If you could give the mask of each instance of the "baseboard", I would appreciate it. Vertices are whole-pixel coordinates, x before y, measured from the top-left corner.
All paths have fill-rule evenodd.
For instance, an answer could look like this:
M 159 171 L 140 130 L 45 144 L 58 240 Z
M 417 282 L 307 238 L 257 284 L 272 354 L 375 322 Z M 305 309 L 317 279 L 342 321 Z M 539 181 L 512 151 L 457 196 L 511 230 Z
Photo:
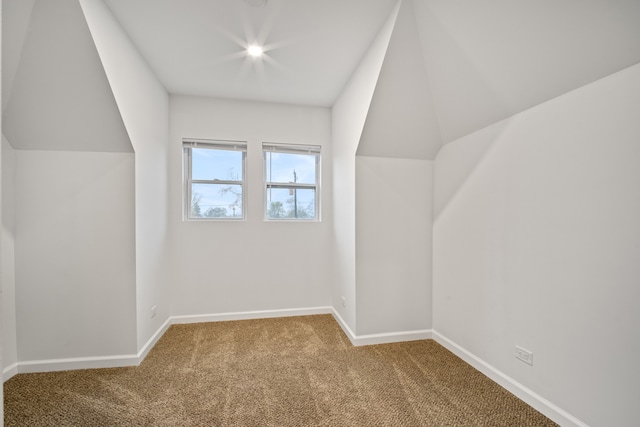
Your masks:
M 266 310 L 258 311 L 234 312 L 215 314 L 192 315 L 174 316 L 171 318 L 172 324 L 182 324 L 211 322 L 258 319 L 299 316 L 323 314 L 332 314 L 332 307 L 326 307 L 315 307 L 296 309 Z
M 355 333 L 352 331 L 348 325 L 340 315 L 333 307 L 332 310 L 332 314 L 334 318 L 343 331 L 347 336 L 353 345 L 355 345 L 356 339 Z
M 152 336 L 137 354 L 138 364 L 139 364 L 145 359 L 149 352 L 172 324 L 172 319 L 170 316 Z
M 102 357 L 86 357 L 53 359 L 45 360 L 23 361 L 17 363 L 17 373 L 24 373 L 47 372 L 84 369 L 125 367 L 130 366 L 136 366 L 140 363 L 137 355 L 133 354 L 131 355 L 101 356 Z
M 353 341 L 355 346 L 362 346 L 380 344 L 403 342 L 420 340 L 431 339 L 432 337 L 432 330 L 423 330 L 404 331 L 389 333 L 372 334 L 362 335 L 357 335 Z
M 27 373 L 48 372 L 72 370 L 85 369 L 108 368 L 138 366 L 168 328 L 170 325 L 170 317 L 153 335 L 149 340 L 137 354 L 108 356 L 89 357 L 67 358 L 43 360 L 24 361 L 18 362 L 3 370 L 3 381 L 6 381 L 18 373 Z
M 381 344 L 429 339 L 432 339 L 432 330 L 428 329 L 422 330 L 404 331 L 388 333 L 357 335 L 353 332 L 335 309 L 333 309 L 332 313 L 334 317 L 354 346 L 361 346 Z
M 528 388 L 481 359 L 451 340 L 436 331 L 432 331 L 433 339 L 440 344 L 507 390 L 555 422 L 562 426 L 589 427 L 585 423 L 555 405 Z
M 18 373 L 18 363 L 14 363 L 4 368 L 2 372 L 2 378 L 3 382 L 8 380 Z
M 419 330 L 356 336 L 336 311 L 331 306 L 295 309 L 267 310 L 198 315 L 170 316 L 140 350 L 138 354 L 97 357 L 87 357 L 24 361 L 15 363 L 3 370 L 3 382 L 19 373 L 47 372 L 69 370 L 137 366 L 145 359 L 149 352 L 172 324 L 180 324 L 258 319 L 327 314 L 332 314 L 354 346 L 359 346 L 428 339 L 432 337 L 432 330 Z
M 139 365 L 162 336 L 172 324 L 178 324 L 271 318 L 325 314 L 331 314 L 354 346 L 359 346 L 428 339 L 433 339 L 440 344 L 507 390 L 543 414 L 562 426 L 588 427 L 586 424 L 513 379 L 448 338 L 434 330 L 419 330 L 356 336 L 336 310 L 331 307 L 313 307 L 299 309 L 254 311 L 190 316 L 173 316 L 168 318 L 137 354 L 97 357 L 86 357 L 28 361 L 14 363 L 2 370 L 2 380 L 6 381 L 18 373 L 29 373 L 98 368 L 113 368 Z
M 333 311 L 329 306 L 294 309 L 255 311 L 188 316 L 171 316 L 163 324 L 152 336 L 137 354 L 112 356 L 68 358 L 43 360 L 23 361 L 15 363 L 5 368 L 2 373 L 2 381 L 6 381 L 18 373 L 28 373 L 62 371 L 69 370 L 137 366 L 145 359 L 149 352 L 172 324 L 178 324 L 225 321 L 299 316 L 321 314 L 329 314 Z

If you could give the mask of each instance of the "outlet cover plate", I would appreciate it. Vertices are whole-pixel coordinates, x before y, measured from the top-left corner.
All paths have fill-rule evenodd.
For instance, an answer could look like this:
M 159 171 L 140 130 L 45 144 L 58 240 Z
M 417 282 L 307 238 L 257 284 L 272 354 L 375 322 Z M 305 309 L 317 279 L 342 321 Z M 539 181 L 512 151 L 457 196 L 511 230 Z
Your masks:
M 530 365 L 531 366 L 533 366 L 533 352 L 516 345 L 516 351 L 515 355 L 517 359 L 521 360 L 521 361 Z

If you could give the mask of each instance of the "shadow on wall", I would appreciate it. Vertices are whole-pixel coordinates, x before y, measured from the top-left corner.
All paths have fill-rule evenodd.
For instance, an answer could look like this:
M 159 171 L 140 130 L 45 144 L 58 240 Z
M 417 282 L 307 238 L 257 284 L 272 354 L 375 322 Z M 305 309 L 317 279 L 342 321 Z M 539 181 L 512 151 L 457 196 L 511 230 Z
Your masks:
M 445 144 L 436 157 L 434 164 L 434 179 L 443 178 L 440 182 L 436 182 L 434 186 L 434 226 L 438 221 L 440 216 L 455 199 L 474 175 L 491 157 L 497 147 L 508 140 L 509 130 L 517 118 L 510 118 L 483 129 L 475 134 L 476 139 L 472 145 L 459 143 L 455 141 Z M 464 151 L 464 156 L 455 155 L 460 150 Z M 453 157 L 455 161 L 449 161 L 449 156 Z M 443 182 L 449 184 L 444 186 Z

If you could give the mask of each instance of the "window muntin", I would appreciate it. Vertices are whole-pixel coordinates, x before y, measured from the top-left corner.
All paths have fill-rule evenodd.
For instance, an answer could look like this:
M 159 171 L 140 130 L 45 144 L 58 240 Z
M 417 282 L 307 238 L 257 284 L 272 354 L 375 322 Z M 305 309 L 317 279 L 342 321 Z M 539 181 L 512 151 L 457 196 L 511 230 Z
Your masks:
M 263 150 L 265 170 L 265 219 L 270 220 L 319 220 L 320 196 L 319 192 L 320 178 L 320 146 L 267 143 L 263 143 Z
M 184 219 L 190 219 L 241 220 L 245 218 L 245 169 L 247 142 L 185 139 L 183 143 L 184 173 Z

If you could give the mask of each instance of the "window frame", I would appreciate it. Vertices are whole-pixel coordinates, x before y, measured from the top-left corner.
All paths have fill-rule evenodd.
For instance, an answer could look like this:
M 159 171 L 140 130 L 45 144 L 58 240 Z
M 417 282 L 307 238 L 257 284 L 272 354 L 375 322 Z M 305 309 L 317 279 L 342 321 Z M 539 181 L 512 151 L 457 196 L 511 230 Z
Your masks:
M 242 221 L 246 220 L 247 214 L 247 196 L 246 173 L 247 141 L 221 140 L 187 138 L 182 138 L 183 171 L 183 221 Z M 191 216 L 191 208 L 193 184 L 240 185 L 242 190 L 242 208 L 240 217 L 195 217 Z M 211 180 L 193 179 L 192 161 L 192 148 L 202 148 L 215 150 L 238 151 L 242 153 L 242 164 L 241 181 L 213 179 Z
M 263 188 L 263 194 L 264 200 L 263 205 L 265 221 L 274 222 L 290 221 L 295 222 L 321 222 L 321 169 L 322 145 L 317 145 L 282 143 L 262 142 L 263 162 L 263 179 L 264 183 Z M 268 171 L 272 169 L 267 167 L 267 153 L 277 153 L 307 155 L 315 155 L 315 183 L 311 184 L 308 183 L 276 182 L 269 181 Z M 268 194 L 270 189 L 314 189 L 315 217 L 299 218 L 292 217 L 278 218 L 270 218 L 268 214 L 269 210 L 268 203 L 269 198 Z

